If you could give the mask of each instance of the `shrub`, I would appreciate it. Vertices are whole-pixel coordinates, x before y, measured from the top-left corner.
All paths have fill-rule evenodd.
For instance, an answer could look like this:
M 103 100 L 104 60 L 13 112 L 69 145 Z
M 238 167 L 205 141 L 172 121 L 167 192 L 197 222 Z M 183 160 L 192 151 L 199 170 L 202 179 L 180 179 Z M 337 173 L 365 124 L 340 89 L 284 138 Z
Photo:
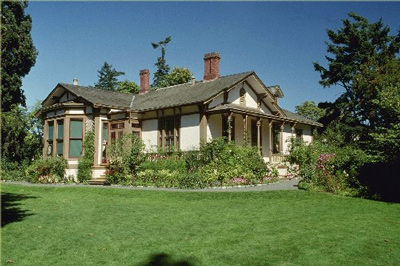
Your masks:
M 26 180 L 25 170 L 26 170 L 29 164 L 28 161 L 22 161 L 22 163 L 18 162 L 10 161 L 4 158 L 2 158 L 1 163 L 1 179 L 3 180 L 16 181 L 21 181 Z
M 107 175 L 107 182 L 112 183 L 128 182 L 131 178 L 137 174 L 139 166 L 142 163 L 146 160 L 145 147 L 144 143 L 138 138 L 132 134 L 126 134 L 112 143 L 107 147 L 107 154 L 110 161 L 110 167 L 111 171 Z M 114 177 L 111 175 L 115 175 Z
M 79 160 L 77 178 L 79 182 L 84 182 L 91 179 L 92 175 L 92 168 L 94 160 L 95 140 L 95 135 L 93 131 L 90 131 L 86 133 L 83 146 L 84 148 L 84 153 L 83 157 Z
M 291 151 L 287 161 L 299 165 L 298 173 L 302 178 L 299 184 L 299 187 L 310 190 L 325 191 L 340 194 L 355 195 L 362 189 L 358 180 L 360 168 L 368 161 L 368 156 L 362 151 L 349 146 L 341 147 L 331 144 L 315 141 L 308 145 L 293 140 L 290 147 Z
M 179 181 L 179 188 L 183 188 L 188 189 L 204 188 L 207 186 L 207 182 L 205 182 L 204 178 L 197 172 L 187 172 L 187 173 L 183 175 L 181 179 Z
M 67 162 L 64 158 L 60 157 L 50 157 L 48 158 L 35 160 L 26 170 L 27 180 L 31 182 L 40 183 L 56 183 L 69 181 L 64 177 L 65 173 L 65 170 L 67 166 Z

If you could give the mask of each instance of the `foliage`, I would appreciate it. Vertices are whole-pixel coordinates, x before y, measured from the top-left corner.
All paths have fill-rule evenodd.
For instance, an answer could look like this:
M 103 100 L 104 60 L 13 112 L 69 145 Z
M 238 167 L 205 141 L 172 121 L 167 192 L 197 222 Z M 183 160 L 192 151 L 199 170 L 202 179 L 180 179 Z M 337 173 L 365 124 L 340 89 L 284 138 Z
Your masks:
M 200 189 L 204 188 L 208 185 L 205 181 L 202 175 L 198 172 L 185 172 L 187 173 L 183 174 L 179 181 L 179 188 L 184 189 Z
M 79 160 L 78 165 L 78 169 L 77 178 L 79 182 L 84 182 L 91 179 L 92 175 L 92 167 L 94 162 L 95 144 L 95 135 L 93 131 L 90 131 L 86 133 L 83 146 L 84 150 L 84 152 L 83 157 Z
M 361 167 L 369 161 L 369 157 L 361 150 L 349 146 L 339 147 L 331 144 L 323 143 L 317 140 L 310 144 L 306 144 L 296 139 L 292 139 L 290 147 L 290 154 L 287 160 L 292 164 L 298 164 L 298 173 L 302 178 L 300 186 L 306 189 L 327 191 L 339 194 L 344 194 L 355 195 L 365 189 L 358 180 Z
M 188 171 L 199 171 L 207 183 L 211 185 L 221 185 L 229 180 L 235 180 L 235 178 L 239 178 L 246 179 L 249 184 L 262 183 L 264 178 L 267 174 L 268 169 L 262 158 L 258 153 L 256 147 L 246 146 L 241 146 L 233 144 L 229 144 L 222 138 L 217 138 L 208 143 L 202 144 L 198 153 L 197 156 L 193 152 L 188 154 L 185 159 Z
M 112 143 L 107 147 L 107 155 L 110 161 L 110 166 L 111 170 L 107 175 L 107 179 L 111 182 L 118 182 L 126 180 L 135 175 L 136 175 L 140 164 L 144 162 L 146 158 L 145 150 L 145 146 L 143 142 L 136 136 L 132 134 L 124 134 L 123 136 Z
M 356 76 L 353 87 L 355 92 L 358 94 L 368 93 L 369 97 L 363 97 L 363 101 L 357 103 L 358 108 L 364 110 L 358 115 L 368 122 L 369 142 L 363 145 L 370 153 L 379 157 L 383 161 L 392 161 L 400 156 L 400 59 L 393 59 L 382 65 L 378 65 L 376 61 L 370 62 L 366 65 L 361 65 L 361 73 Z
M 25 170 L 26 170 L 30 162 L 26 161 L 18 162 L 14 161 L 10 161 L 2 157 L 1 162 L 1 171 L 0 169 L 1 175 L 1 180 L 18 181 L 22 181 L 26 180 Z
M 26 170 L 26 177 L 29 182 L 38 183 L 58 183 L 68 181 L 65 177 L 65 170 L 67 166 L 67 162 L 64 158 L 60 157 L 50 157 L 48 158 L 35 160 Z
M 25 107 L 25 98 L 23 90 L 21 89 L 22 83 L 22 78 L 29 73 L 31 68 L 35 64 L 38 53 L 35 47 L 31 36 L 32 22 L 31 16 L 25 13 L 25 8 L 28 6 L 27 1 L 2 1 L 1 4 L 1 84 L 1 112 L 8 112 L 12 110 L 19 104 Z
M 151 44 L 154 49 L 161 48 L 161 57 L 158 57 L 156 62 L 155 65 L 157 67 L 157 71 L 154 74 L 153 82 L 152 87 L 157 88 L 163 87 L 164 78 L 169 74 L 170 68 L 168 64 L 166 64 L 165 55 L 165 46 L 171 41 L 171 37 L 169 36 L 164 40 L 157 43 L 151 43 Z
M 118 77 L 125 74 L 126 73 L 115 70 L 112 65 L 107 63 L 108 62 L 104 62 L 104 64 L 98 72 L 98 78 L 99 78 L 97 83 L 95 83 L 95 87 L 105 90 L 109 90 L 113 91 L 118 89 L 119 83 L 117 77 Z
M 366 74 L 370 69 L 372 63 L 375 68 L 385 66 L 387 62 L 395 59 L 400 47 L 400 33 L 396 36 L 389 35 L 390 28 L 381 21 L 369 24 L 368 20 L 354 13 L 349 13 L 350 19 L 343 20 L 343 26 L 336 31 L 330 30 L 327 31 L 331 43 L 327 43 L 327 52 L 334 56 L 326 56 L 328 63 L 327 69 L 318 63 L 314 63 L 314 69 L 322 74 L 320 82 L 325 88 L 334 85 L 341 85 L 346 91 L 333 103 L 324 103 L 319 105 L 319 107 L 326 109 L 326 115 L 321 121 L 326 125 L 334 121 L 338 121 L 345 125 L 341 130 L 346 142 L 354 142 L 359 140 L 363 141 L 368 140 L 368 136 L 370 127 L 374 127 L 374 117 L 378 118 L 373 101 L 377 96 L 377 90 L 380 87 L 366 86 L 360 86 L 359 81 L 360 77 L 367 78 Z
M 153 89 L 161 88 L 171 86 L 177 85 L 189 82 L 194 74 L 187 68 L 181 67 L 174 67 L 173 69 L 160 80 L 158 84 L 159 84 L 158 87 L 154 87 Z
M 316 121 L 323 117 L 325 113 L 325 110 L 317 106 L 314 101 L 306 101 L 302 103 L 302 104 L 295 107 L 296 111 L 296 113 L 311 120 Z
M 1 118 L 1 151 L 2 157 L 10 161 L 20 162 L 25 161 L 29 161 L 40 156 L 42 149 L 43 123 L 42 119 L 34 116 L 40 107 L 38 103 L 34 108 L 30 109 L 19 107 L 14 107 L 10 112 L 3 112 L 0 114 Z
M 131 93 L 135 94 L 139 92 L 139 85 L 132 81 L 126 80 L 123 81 L 118 83 L 117 91 L 127 93 Z

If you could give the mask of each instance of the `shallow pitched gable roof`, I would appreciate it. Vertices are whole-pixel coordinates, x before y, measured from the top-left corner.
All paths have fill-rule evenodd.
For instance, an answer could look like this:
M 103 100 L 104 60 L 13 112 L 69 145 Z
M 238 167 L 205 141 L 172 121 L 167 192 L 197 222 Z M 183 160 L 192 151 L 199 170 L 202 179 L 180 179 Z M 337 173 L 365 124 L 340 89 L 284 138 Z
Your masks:
M 242 81 L 254 73 L 253 71 L 220 77 L 214 80 L 205 82 L 201 81 L 197 81 L 193 86 L 191 83 L 182 84 L 150 91 L 142 95 L 135 95 L 135 98 L 132 103 L 132 109 L 135 111 L 145 111 L 159 109 L 192 104 L 201 103 L 215 96 L 222 91 L 231 87 Z
M 119 92 L 113 91 L 109 91 L 91 87 L 87 87 L 74 85 L 63 83 L 58 84 L 72 93 L 76 96 L 81 98 L 95 105 L 100 106 L 113 107 L 119 109 L 119 108 L 124 109 L 129 109 L 133 98 L 133 94 Z
M 285 109 L 282 109 L 285 113 L 288 118 L 301 122 L 307 124 L 314 125 L 319 127 L 323 127 L 324 126 L 320 123 L 309 119 L 297 114 L 292 112 Z

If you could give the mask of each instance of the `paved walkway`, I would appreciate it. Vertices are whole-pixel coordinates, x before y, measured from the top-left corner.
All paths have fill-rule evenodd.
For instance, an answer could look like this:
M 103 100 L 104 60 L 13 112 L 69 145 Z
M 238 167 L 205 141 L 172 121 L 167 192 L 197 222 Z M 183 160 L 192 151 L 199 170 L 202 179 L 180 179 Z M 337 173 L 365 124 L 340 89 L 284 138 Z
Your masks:
M 115 185 L 109 186 L 98 186 L 78 184 L 37 184 L 25 182 L 18 182 L 14 181 L 6 182 L 2 181 L 1 184 L 13 184 L 29 186 L 46 187 L 88 187 L 93 188 L 116 189 L 123 189 L 146 190 L 164 191 L 183 192 L 235 192 L 258 191 L 286 190 L 296 190 L 298 189 L 297 185 L 300 180 L 294 179 L 289 180 L 287 179 L 280 179 L 277 183 L 267 184 L 252 186 L 230 187 L 222 187 L 199 189 L 185 189 L 167 188 L 145 187 L 141 187 L 119 186 Z

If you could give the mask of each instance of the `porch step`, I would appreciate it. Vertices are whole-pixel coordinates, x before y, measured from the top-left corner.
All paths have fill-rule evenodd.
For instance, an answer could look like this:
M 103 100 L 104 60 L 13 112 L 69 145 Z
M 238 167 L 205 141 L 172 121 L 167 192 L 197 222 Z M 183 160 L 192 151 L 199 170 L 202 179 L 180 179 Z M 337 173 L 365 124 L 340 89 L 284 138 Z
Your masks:
M 98 178 L 93 179 L 93 177 L 90 181 L 89 179 L 89 183 L 88 181 L 89 185 L 104 185 L 106 181 L 106 179 L 105 175 L 103 175 Z

